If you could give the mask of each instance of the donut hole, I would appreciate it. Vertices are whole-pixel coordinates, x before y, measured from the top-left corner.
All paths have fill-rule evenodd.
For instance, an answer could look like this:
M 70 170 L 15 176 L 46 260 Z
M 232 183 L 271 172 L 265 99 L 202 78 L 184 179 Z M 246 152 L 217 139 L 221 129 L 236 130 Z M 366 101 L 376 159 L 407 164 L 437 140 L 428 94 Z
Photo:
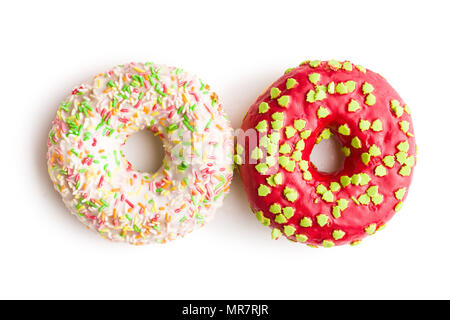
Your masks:
M 154 173 L 161 167 L 164 156 L 164 148 L 161 139 L 153 134 L 150 130 L 141 130 L 129 136 L 125 144 L 122 149 L 126 158 L 137 171 L 148 173 Z
M 310 160 L 316 167 L 319 172 L 326 173 L 336 173 L 343 169 L 344 165 L 345 156 L 342 150 L 342 146 L 338 139 L 337 139 L 335 135 L 331 135 L 328 139 L 321 139 L 319 143 L 314 146 L 310 155 Z

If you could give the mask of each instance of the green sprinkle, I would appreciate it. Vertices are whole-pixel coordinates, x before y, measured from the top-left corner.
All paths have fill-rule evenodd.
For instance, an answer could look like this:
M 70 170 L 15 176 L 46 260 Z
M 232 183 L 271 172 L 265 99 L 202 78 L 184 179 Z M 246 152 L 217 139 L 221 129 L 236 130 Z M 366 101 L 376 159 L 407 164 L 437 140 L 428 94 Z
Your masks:
M 303 179 L 307 181 L 313 180 L 312 179 L 312 175 L 309 171 L 305 171 L 304 173 L 303 171 Z
M 283 121 L 284 119 L 284 113 L 282 112 L 276 112 L 272 114 L 272 119 L 275 120 L 279 120 Z
M 326 202 L 334 202 L 334 196 L 332 192 L 328 190 L 322 195 L 322 199 Z
M 290 157 L 285 156 L 281 156 L 278 158 L 278 162 L 280 166 L 285 167 L 286 167 L 290 159 L 288 158 Z
M 273 179 L 274 183 L 278 185 L 282 184 L 283 176 L 282 178 L 282 173 L 278 173 L 274 175 Z
M 407 114 L 411 114 L 411 111 L 409 106 L 405 104 L 404 106 L 404 110 Z
M 295 120 L 294 121 L 294 125 L 295 129 L 297 129 L 299 131 L 303 130 L 305 128 L 306 122 L 305 120 L 301 119 L 297 119 Z
M 347 187 L 351 182 L 351 181 L 350 177 L 346 176 L 341 176 L 340 178 L 340 182 L 343 188 L 344 186 L 344 188 Z
M 335 246 L 334 242 L 331 240 L 323 240 L 322 245 L 325 248 L 329 248 Z
M 284 226 L 284 233 L 288 236 L 290 236 L 294 234 L 296 230 L 295 227 L 291 226 L 287 225 L 289 226 Z
M 300 226 L 303 227 L 310 227 L 312 226 L 312 222 L 311 218 L 307 217 L 303 217 L 300 221 Z
M 360 176 L 360 180 L 359 184 L 362 185 L 367 185 L 371 180 L 371 179 L 369 175 L 365 173 L 361 173 Z
M 343 69 L 347 71 L 352 71 L 352 63 L 348 61 L 345 61 L 343 64 Z
M 185 161 L 182 161 L 180 165 L 177 166 L 178 169 L 182 171 L 186 170 L 189 166 Z
M 372 92 L 374 89 L 374 87 L 370 84 L 366 82 L 365 81 L 362 87 L 362 90 L 364 94 L 368 94 Z
M 261 184 L 260 185 L 258 189 L 258 194 L 260 197 L 264 197 L 268 195 L 271 191 L 271 188 L 265 185 Z
M 287 90 L 294 88 L 298 83 L 295 79 L 291 78 L 288 78 L 286 81 L 286 89 L 289 89 Z
M 283 224 L 287 222 L 287 221 L 286 217 L 282 214 L 278 214 L 277 216 L 276 214 L 275 221 L 276 222 L 280 224 Z
M 304 130 L 304 131 L 300 133 L 300 135 L 302 139 L 306 139 L 309 138 L 310 134 L 311 136 L 312 130 Z
M 308 161 L 304 160 L 301 160 L 299 163 L 299 168 L 303 171 L 307 171 L 309 166 L 309 165 Z
M 323 184 L 319 184 L 316 188 L 316 193 L 322 195 L 327 191 L 327 189 Z
M 383 162 L 386 167 L 392 168 L 394 166 L 395 162 L 395 157 L 391 155 L 390 155 L 383 157 Z
M 415 159 L 414 156 L 408 156 L 405 162 L 405 165 L 410 166 L 408 167 L 412 167 L 415 163 Z
M 403 165 L 404 164 L 405 164 L 408 157 L 408 154 L 405 152 L 401 151 L 395 154 L 395 155 L 397 162 L 398 162 Z
M 347 209 L 349 201 L 345 199 L 338 199 L 337 202 L 338 207 L 343 211 L 346 209 Z
M 341 217 L 341 208 L 337 206 L 333 206 L 332 209 L 332 213 L 333 217 L 337 219 Z
M 403 176 L 408 176 L 410 175 L 412 170 L 410 169 L 412 168 L 406 165 L 405 165 L 401 167 L 399 171 L 399 174 Z
M 259 132 L 266 132 L 268 127 L 267 122 L 266 120 L 263 120 L 259 122 L 255 127 L 255 129 Z
M 313 90 L 309 90 L 307 94 L 306 95 L 306 101 L 310 103 L 316 102 L 315 101 L 316 92 Z
M 399 122 L 400 129 L 406 134 L 409 130 L 410 124 L 408 121 L 406 121 L 403 120 Z
M 282 154 L 286 154 L 291 152 L 291 147 L 288 143 L 284 143 L 284 144 L 280 146 L 279 151 Z
M 255 169 L 261 174 L 265 174 L 265 173 L 268 169 L 269 168 L 267 164 L 263 163 L 258 163 L 260 164 L 255 165 Z
M 294 215 L 295 209 L 292 207 L 285 207 L 282 209 L 284 216 L 288 219 L 289 219 Z
M 296 133 L 296 129 L 295 128 L 291 126 L 287 126 L 285 129 L 285 134 L 287 139 L 288 139 L 292 138 L 295 134 Z
M 297 191 L 291 188 L 287 187 L 286 186 L 283 192 L 284 195 L 288 201 L 293 202 L 298 198 L 298 194 Z
M 396 212 L 400 211 L 403 205 L 403 203 L 401 200 L 399 203 L 398 202 L 394 208 L 395 213 Z
M 260 102 L 259 109 L 259 113 L 265 113 L 269 110 L 269 106 L 268 103 L 264 102 L 262 102 L 261 104 Z
M 333 81 L 329 83 L 327 87 L 327 92 L 330 94 L 334 94 L 336 91 L 336 86 L 334 82 Z
M 376 157 L 381 155 L 381 150 L 376 145 L 372 145 L 369 149 L 369 153 L 371 156 Z
M 62 102 L 60 106 L 60 108 L 66 112 L 70 111 L 69 110 L 69 108 L 71 104 L 70 100 L 69 102 Z
M 326 88 L 322 86 L 317 86 L 316 89 L 314 99 L 315 101 L 319 101 L 323 100 L 327 97 L 326 94 Z
M 266 181 L 269 185 L 269 186 L 273 187 L 277 186 L 276 185 L 273 180 L 273 175 L 272 175 L 268 177 L 267 176 Z
M 382 203 L 384 199 L 383 195 L 379 194 L 376 194 L 371 198 L 373 203 L 376 205 L 378 205 Z
M 330 185 L 330 190 L 333 192 L 338 192 L 341 188 L 340 184 L 336 182 L 331 182 Z
M 291 160 L 290 159 L 285 167 L 286 170 L 290 172 L 293 172 L 295 168 L 295 161 Z
M 382 165 L 378 165 L 375 169 L 375 175 L 381 177 L 385 176 L 387 173 L 387 172 L 386 168 Z
M 89 132 L 85 132 L 84 134 L 83 141 L 86 141 L 90 139 L 91 137 L 91 133 Z
M 267 156 L 266 159 L 266 163 L 269 167 L 272 166 L 276 164 L 276 160 L 274 156 Z
M 208 129 L 212 123 L 212 117 L 208 122 L 205 128 Z
M 272 87 L 274 88 L 271 88 L 270 93 L 271 99 L 275 99 L 276 98 L 280 95 L 281 91 L 281 90 L 276 87 Z
M 176 123 L 172 123 L 174 124 L 169 125 L 166 129 L 167 132 L 171 132 L 177 129 L 178 129 L 178 125 Z
M 365 228 L 365 232 L 370 235 L 374 234 L 376 230 L 377 225 L 374 223 L 372 224 L 371 224 L 367 227 Z
M 319 119 L 327 117 L 330 113 L 330 111 L 328 109 L 321 106 L 320 106 L 317 111 L 317 116 Z
M 364 164 L 367 165 L 369 163 L 370 159 L 370 157 L 371 157 L 369 153 L 362 153 L 361 155 L 361 159 Z
M 407 152 L 409 149 L 409 145 L 408 141 L 404 141 L 402 142 L 397 145 L 397 149 L 400 151 Z
M 271 122 L 272 129 L 277 130 L 278 130 L 282 129 L 283 125 L 284 125 L 283 120 L 276 120 Z
M 192 132 L 194 132 L 194 128 L 190 125 L 188 121 L 184 120 L 183 119 L 183 123 L 188 129 L 189 130 Z
M 308 237 L 306 235 L 302 234 L 297 234 L 296 236 L 296 240 L 299 242 L 303 243 L 307 241 Z
M 304 140 L 299 140 L 296 144 L 296 145 L 295 149 L 300 151 L 304 150 L 305 146 L 305 144 Z
M 309 62 L 309 65 L 313 68 L 314 68 L 318 67 L 321 63 L 321 61 L 319 60 L 313 60 Z
M 359 127 L 361 131 L 365 131 L 369 129 L 371 125 L 370 121 L 369 121 L 362 119 L 361 119 L 359 123 Z
M 320 214 L 316 216 L 317 223 L 318 223 L 320 227 L 322 227 L 327 224 L 328 220 L 328 216 L 327 216 L 324 214 Z
M 354 185 L 359 185 L 361 180 L 361 175 L 359 174 L 354 174 L 351 179 L 351 183 Z
M 371 93 L 366 96 L 366 100 L 365 101 L 366 105 L 371 106 L 375 104 L 376 102 L 376 97 L 372 94 Z
M 330 138 L 332 134 L 329 128 L 324 129 L 321 133 L 320 136 L 321 139 L 325 139 L 326 140 Z
M 358 199 L 359 203 L 360 203 L 364 205 L 368 205 L 370 202 L 370 197 L 366 194 L 362 194 Z
M 261 211 L 259 211 L 255 213 L 255 215 L 258 221 L 262 222 L 264 218 L 263 212 Z
M 328 61 L 328 64 L 331 68 L 336 69 L 340 69 L 342 67 L 341 63 L 336 60 L 332 59 Z
M 353 81 L 349 80 L 351 81 L 346 81 L 345 84 L 349 93 L 353 92 L 356 88 L 356 84 L 355 81 Z
M 380 119 L 376 119 L 375 122 L 374 120 L 371 126 L 371 129 L 376 132 L 382 131 L 383 129 L 382 123 Z
M 344 237 L 346 233 L 344 231 L 340 230 L 334 230 L 332 233 L 332 235 L 335 240 L 339 240 L 343 238 Z
M 360 65 L 356 65 L 356 68 L 361 72 L 365 74 L 366 73 L 366 69 L 362 66 Z
M 359 103 L 356 101 L 352 99 L 351 100 L 348 105 L 348 108 L 347 108 L 349 112 L 355 112 L 361 108 Z
M 362 145 L 360 139 L 358 137 L 354 137 L 351 142 L 352 147 L 355 147 L 353 148 L 358 149 L 362 147 Z
M 342 125 L 338 127 L 338 132 L 343 135 L 346 136 L 350 135 L 350 129 L 348 125 L 346 124 Z
M 256 148 L 252 151 L 251 156 L 252 159 L 257 160 L 261 159 L 263 157 L 263 153 L 261 149 L 257 147 L 254 147 Z
M 319 81 L 320 81 L 321 76 L 319 75 L 321 74 L 316 73 L 312 73 L 308 75 L 308 78 L 311 83 L 315 84 Z
M 275 240 L 279 238 L 282 234 L 283 233 L 279 230 L 281 229 L 275 228 L 273 230 L 272 228 L 271 236 L 273 240 Z
M 259 142 L 259 146 L 262 147 L 263 147 L 267 148 L 269 143 L 269 139 L 267 135 L 266 135 L 262 137 L 261 137 Z
M 403 111 L 404 111 L 402 107 L 401 106 L 399 101 L 395 99 L 394 99 L 390 101 L 391 110 L 393 111 L 397 118 L 401 117 L 403 115 Z
M 370 197 L 372 197 L 376 195 L 377 193 L 378 195 L 378 186 L 372 186 L 368 188 L 366 192 Z
M 299 150 L 295 150 L 292 154 L 291 156 L 294 161 L 300 161 L 302 158 L 302 152 Z
M 282 107 L 287 107 L 287 104 L 288 106 L 290 100 L 290 96 L 285 95 L 281 96 L 281 97 L 277 99 L 278 104 Z
M 77 156 L 78 157 L 79 157 L 79 153 L 77 153 L 72 147 L 71 152 Z
M 348 92 L 347 86 L 343 83 L 341 82 L 336 85 L 336 89 L 335 89 L 337 93 L 343 95 L 343 94 L 347 94 Z

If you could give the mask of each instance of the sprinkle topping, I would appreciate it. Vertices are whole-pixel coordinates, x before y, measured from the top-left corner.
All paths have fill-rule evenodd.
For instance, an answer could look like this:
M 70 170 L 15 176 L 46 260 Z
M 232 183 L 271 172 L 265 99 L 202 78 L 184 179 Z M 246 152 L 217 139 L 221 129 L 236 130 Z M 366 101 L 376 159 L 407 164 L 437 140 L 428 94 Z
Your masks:
M 329 247 L 346 243 L 358 244 L 365 235 L 374 233 L 382 228 L 392 213 L 400 210 L 409 185 L 416 160 L 414 135 L 409 108 L 383 78 L 369 70 L 346 61 L 324 61 L 312 60 L 292 69 L 271 87 L 250 113 L 257 116 L 244 118 L 243 129 L 254 128 L 263 136 L 258 139 L 259 149 L 248 150 L 256 156 L 265 155 L 271 164 L 266 164 L 261 157 L 260 162 L 250 165 L 240 164 L 241 176 L 252 206 L 263 212 L 270 225 L 290 240 L 305 243 L 314 247 L 320 246 Z M 341 143 L 340 149 L 345 157 L 340 168 L 331 173 L 320 172 L 310 159 L 314 145 L 333 136 Z M 258 189 L 264 184 L 263 190 Z
M 203 225 L 210 219 L 228 192 L 232 176 L 233 144 L 232 130 L 216 94 L 202 80 L 179 69 L 150 63 L 131 63 L 116 67 L 95 77 L 73 90 L 71 95 L 61 103 L 49 134 L 47 157 L 50 177 L 69 210 L 82 222 L 108 239 L 138 244 L 153 242 L 163 243 L 178 238 Z M 127 160 L 121 149 L 129 135 L 148 128 L 164 142 L 166 156 L 159 170 L 153 174 L 137 171 Z M 268 112 L 262 103 L 261 112 Z M 201 145 L 209 146 L 207 151 L 202 149 Z

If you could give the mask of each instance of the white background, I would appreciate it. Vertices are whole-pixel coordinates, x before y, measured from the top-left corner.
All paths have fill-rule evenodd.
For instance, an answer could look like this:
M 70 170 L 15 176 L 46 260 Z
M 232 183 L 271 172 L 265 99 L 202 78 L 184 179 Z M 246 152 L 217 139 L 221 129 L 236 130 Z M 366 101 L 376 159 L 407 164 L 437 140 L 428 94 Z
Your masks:
M 0 97 L 2 150 L 0 154 L 1 169 L 0 184 L 0 298 L 89 298 L 204 299 L 233 298 L 237 299 L 388 298 L 450 298 L 450 186 L 448 138 L 450 110 L 449 1 L 443 1 L 217 1 L 79 1 L 3 1 L 0 13 Z M 177 66 L 197 74 L 211 84 L 221 98 L 234 128 L 239 127 L 242 117 L 257 95 L 288 68 L 308 59 L 327 59 L 331 58 L 351 61 L 383 74 L 411 107 L 419 151 L 419 159 L 409 196 L 402 211 L 395 216 L 385 229 L 354 247 L 347 246 L 328 249 L 314 249 L 284 240 L 272 241 L 269 232 L 250 213 L 240 180 L 236 174 L 224 205 L 210 224 L 184 238 L 166 245 L 133 246 L 107 242 L 86 228 L 68 213 L 48 178 L 45 158 L 47 134 L 59 103 L 70 93 L 71 89 L 93 75 L 121 63 L 132 61 L 151 61 Z M 138 149 L 132 147 L 130 153 L 137 157 Z M 146 148 L 144 140 L 138 148 Z

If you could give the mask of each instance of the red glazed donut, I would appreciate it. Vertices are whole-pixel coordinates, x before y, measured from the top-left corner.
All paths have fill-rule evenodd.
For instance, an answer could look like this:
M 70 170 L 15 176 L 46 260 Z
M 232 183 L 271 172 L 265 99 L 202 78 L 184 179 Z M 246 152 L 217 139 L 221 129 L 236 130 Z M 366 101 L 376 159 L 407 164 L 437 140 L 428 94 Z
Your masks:
M 272 238 L 277 239 L 282 235 L 293 241 L 301 242 L 314 246 L 330 247 L 343 244 L 358 244 L 362 238 L 383 228 L 386 222 L 400 209 L 408 191 L 415 163 L 416 147 L 409 108 L 394 89 L 378 74 L 349 62 L 329 61 L 307 61 L 296 68 L 290 69 L 263 93 L 250 108 L 242 123 L 243 134 L 238 137 L 236 160 L 244 187 L 252 209 L 259 221 L 272 228 Z M 336 136 L 346 157 L 342 169 L 333 173 L 320 172 L 310 161 L 310 155 L 314 145 L 332 135 Z

